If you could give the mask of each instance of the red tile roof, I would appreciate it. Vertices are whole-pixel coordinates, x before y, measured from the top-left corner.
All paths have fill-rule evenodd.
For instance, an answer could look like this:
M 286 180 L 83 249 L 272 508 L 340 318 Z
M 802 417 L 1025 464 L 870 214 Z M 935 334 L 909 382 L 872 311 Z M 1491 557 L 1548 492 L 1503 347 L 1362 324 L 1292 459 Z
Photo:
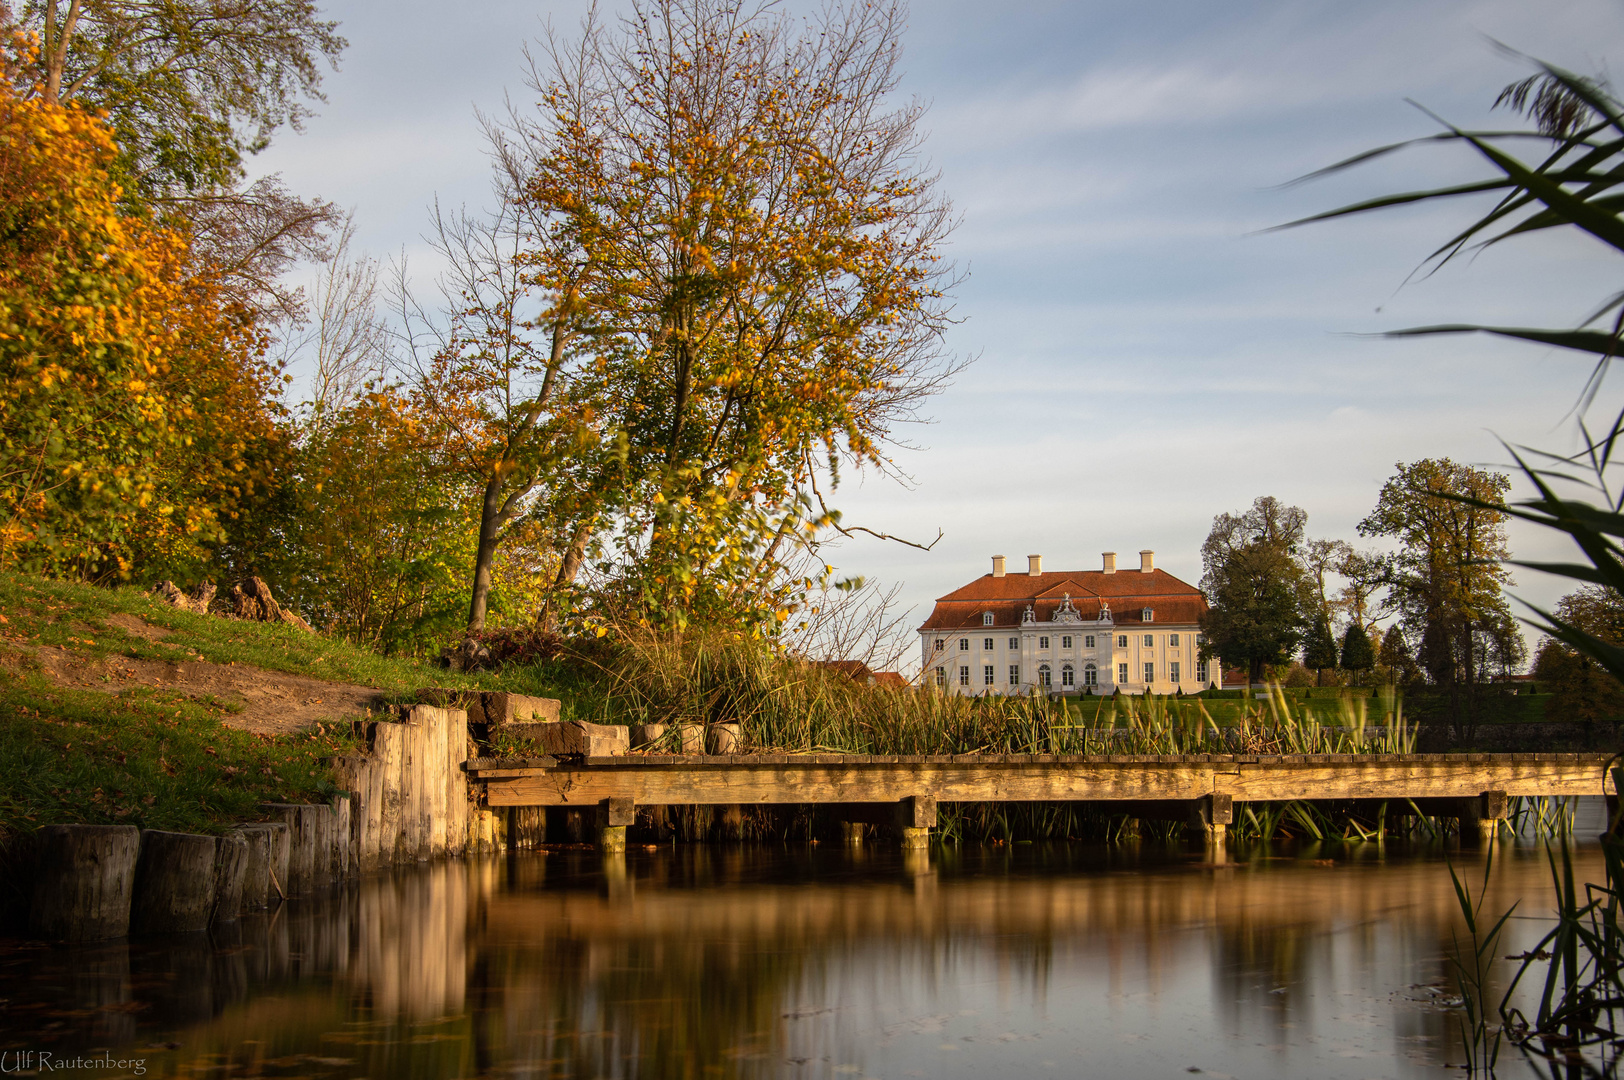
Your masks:
M 1038 620 L 1046 622 L 1068 593 L 1072 604 L 1083 620 L 1097 620 L 1103 604 L 1108 604 L 1117 625 L 1141 623 L 1142 608 L 1152 608 L 1154 623 L 1195 625 L 1208 607 L 1201 591 L 1160 569 L 1147 574 L 1137 570 L 1120 570 L 1112 574 L 1096 570 L 1055 572 L 1036 575 L 1010 573 L 1001 578 L 987 574 L 938 599 L 930 617 L 918 629 L 1006 629 L 1018 626 L 1029 604 Z M 982 615 L 987 612 L 994 613 L 993 627 L 984 626 Z

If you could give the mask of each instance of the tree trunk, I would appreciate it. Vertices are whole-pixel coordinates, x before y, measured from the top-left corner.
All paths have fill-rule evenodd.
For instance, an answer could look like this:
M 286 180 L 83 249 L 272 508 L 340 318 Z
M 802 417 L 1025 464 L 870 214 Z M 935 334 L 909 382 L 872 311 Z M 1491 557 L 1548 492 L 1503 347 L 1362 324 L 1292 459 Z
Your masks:
M 502 483 L 500 475 L 494 470 L 486 485 L 481 511 L 480 530 L 467 632 L 474 633 L 484 629 L 491 583 L 491 571 L 497 546 L 502 502 Z
M 584 521 L 578 525 L 562 558 L 553 586 L 549 591 L 537 619 L 537 628 L 547 631 L 555 630 L 558 623 L 558 605 L 557 594 L 561 589 L 573 583 L 583 562 L 588 541 L 593 530 L 590 521 Z

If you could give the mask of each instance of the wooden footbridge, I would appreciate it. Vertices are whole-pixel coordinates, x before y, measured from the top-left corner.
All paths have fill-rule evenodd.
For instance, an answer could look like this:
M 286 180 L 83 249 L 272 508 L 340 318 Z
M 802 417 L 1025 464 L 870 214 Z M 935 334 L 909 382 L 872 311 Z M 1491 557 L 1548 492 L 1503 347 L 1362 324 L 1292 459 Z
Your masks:
M 1203 829 L 1209 841 L 1222 842 L 1237 802 L 1310 800 L 1413 801 L 1423 813 L 1496 827 L 1510 797 L 1616 795 L 1612 783 L 1603 784 L 1611 754 L 1599 753 L 1525 753 L 1519 754 L 1291 755 L 1000 755 L 884 756 L 821 754 L 660 755 L 468 760 L 464 767 L 472 784 L 483 786 L 489 807 L 564 807 L 596 810 L 600 842 L 607 849 L 619 848 L 639 806 L 817 804 L 837 806 L 842 821 L 887 823 L 900 828 L 903 846 L 924 846 L 939 803 L 996 802 L 1086 802 L 1136 818 L 1184 820 Z

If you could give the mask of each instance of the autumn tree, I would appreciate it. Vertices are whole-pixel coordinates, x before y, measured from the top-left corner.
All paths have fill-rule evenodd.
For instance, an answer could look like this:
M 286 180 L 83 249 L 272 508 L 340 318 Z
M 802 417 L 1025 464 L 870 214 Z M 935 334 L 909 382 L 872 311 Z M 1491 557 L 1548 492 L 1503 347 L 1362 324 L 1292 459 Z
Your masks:
M 1314 614 L 1313 589 L 1298 559 L 1308 515 L 1299 508 L 1284 506 L 1271 495 L 1256 498 L 1251 509 L 1240 514 L 1218 514 L 1202 550 L 1205 573 L 1201 583 L 1210 607 L 1202 621 L 1202 656 L 1221 658 L 1225 664 L 1247 667 L 1253 683 L 1263 680 L 1265 666 L 1285 663 L 1297 649 Z
M 263 340 L 250 317 L 230 302 L 216 278 L 195 272 L 185 236 L 126 212 L 114 168 L 117 150 L 105 124 L 82 110 L 19 96 L 6 83 L 0 86 L 0 515 L 0 561 L 89 574 L 127 574 L 138 560 L 195 561 L 266 480 L 277 440 L 268 401 L 274 372 L 263 361 Z
M 321 97 L 323 67 L 334 65 L 346 44 L 333 22 L 320 19 L 312 0 L 26 0 L 15 8 L 0 4 L 0 22 L 31 37 L 36 47 L 9 73 L 16 92 L 49 106 L 72 105 L 106 116 L 118 148 L 109 168 L 122 186 L 125 207 L 140 213 L 155 212 L 172 226 L 183 222 L 193 260 L 210 266 L 219 286 L 237 303 L 285 316 L 296 314 L 300 298 L 283 277 L 296 261 L 320 253 L 338 214 L 329 203 L 295 197 L 274 175 L 246 184 L 244 158 L 264 148 L 279 126 L 298 128 Z
M 1435 685 L 1479 682 L 1487 659 L 1514 647 L 1502 640 L 1507 629 L 1516 630 L 1501 589 L 1508 580 L 1505 524 L 1509 515 L 1501 508 L 1510 481 L 1503 474 L 1454 463 L 1448 459 L 1428 459 L 1409 465 L 1401 464 L 1380 491 L 1376 509 L 1358 524 L 1361 535 L 1390 537 L 1400 542 L 1400 549 L 1387 558 L 1384 571 L 1390 606 L 1399 614 L 1409 635 L 1420 642 L 1419 661 Z
M 548 319 L 568 324 L 586 364 L 581 384 L 606 441 L 605 478 L 580 485 L 596 495 L 622 597 L 642 617 L 676 625 L 693 618 L 783 619 L 797 585 L 779 572 L 825 528 L 853 532 L 825 502 L 827 493 L 850 468 L 891 469 L 886 445 L 955 368 L 941 350 L 953 273 L 942 252 L 954 218 L 919 150 L 921 104 L 899 101 L 902 10 L 897 3 L 831 5 L 804 27 L 770 4 L 706 0 L 638 0 L 616 26 L 590 15 L 572 40 L 551 39 L 531 75 L 539 107 L 511 118 L 500 144 L 526 213 L 546 222 L 546 235 L 523 259 L 528 279 L 552 304 Z
M 1612 722 L 1624 717 L 1624 684 L 1589 656 L 1556 638 L 1545 638 L 1539 650 L 1533 673 L 1551 696 L 1547 704 L 1547 716 L 1552 719 L 1578 721 L 1589 725 L 1599 720 Z M 1624 646 L 1624 597 L 1604 585 L 1587 585 L 1559 599 L 1553 614 L 1566 626 L 1615 647 Z

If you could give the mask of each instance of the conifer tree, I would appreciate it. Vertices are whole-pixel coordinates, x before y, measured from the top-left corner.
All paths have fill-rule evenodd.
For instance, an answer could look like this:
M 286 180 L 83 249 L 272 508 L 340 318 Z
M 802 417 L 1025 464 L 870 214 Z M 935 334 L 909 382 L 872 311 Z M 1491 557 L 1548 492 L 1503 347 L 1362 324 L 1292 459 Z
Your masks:
M 1355 673 L 1356 681 L 1359 673 L 1367 671 L 1375 665 L 1375 655 L 1369 637 L 1361 622 L 1354 620 L 1349 626 L 1344 635 L 1341 651 L 1340 666 L 1344 669 Z
M 1317 617 L 1309 633 L 1304 650 L 1304 666 L 1315 671 L 1317 683 L 1323 683 L 1323 673 L 1325 669 L 1337 667 L 1337 647 L 1328 616 L 1322 611 Z

